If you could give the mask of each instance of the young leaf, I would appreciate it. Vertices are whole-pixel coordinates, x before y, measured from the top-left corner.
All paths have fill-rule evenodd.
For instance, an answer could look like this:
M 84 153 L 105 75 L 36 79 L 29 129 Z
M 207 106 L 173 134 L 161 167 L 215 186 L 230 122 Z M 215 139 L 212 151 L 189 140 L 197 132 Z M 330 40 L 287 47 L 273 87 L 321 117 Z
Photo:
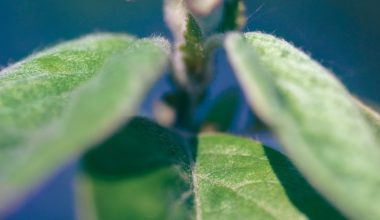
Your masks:
M 286 158 L 282 154 L 251 140 L 222 134 L 202 136 L 197 139 L 185 139 L 170 131 L 142 118 L 135 118 L 123 129 L 117 134 L 98 147 L 86 154 L 83 159 L 83 170 L 78 181 L 78 202 L 81 219 L 220 219 L 304 219 L 308 218 L 321 219 L 327 218 L 340 219 L 340 215 L 313 190 Z
M 21 197 L 25 192 L 44 178 L 53 171 L 66 160 L 80 152 L 86 147 L 99 141 L 111 133 L 131 115 L 135 112 L 145 92 L 160 75 L 167 60 L 167 42 L 160 39 L 152 39 L 136 40 L 131 37 L 122 35 L 99 34 L 62 44 L 37 54 L 0 72 L 0 210 L 4 209 L 12 201 Z
M 192 111 L 201 100 L 210 81 L 213 71 L 212 67 L 213 57 L 213 52 L 222 45 L 220 43 L 222 37 L 214 34 L 238 29 L 244 25 L 244 18 L 243 13 L 244 9 L 242 1 L 238 0 L 211 0 L 203 1 L 169 0 L 165 0 L 164 11 L 165 9 L 165 20 L 174 37 L 175 43 L 175 48 L 172 58 L 172 66 L 174 74 L 174 80 L 177 85 L 179 90 L 185 94 L 189 100 L 189 104 L 182 101 L 181 106 L 189 105 L 184 108 L 191 112 L 187 115 L 182 111 L 177 110 L 177 114 L 183 114 L 188 119 Z
M 199 26 L 192 15 L 188 11 L 183 0 L 165 0 L 165 20 L 169 28 L 173 33 L 175 42 L 171 60 L 173 75 L 173 82 L 175 83 L 176 89 L 175 93 L 177 94 L 171 97 L 176 97 L 173 102 L 171 108 L 173 108 L 176 117 L 174 121 L 178 127 L 185 127 L 189 128 L 193 127 L 191 120 L 194 110 L 204 96 L 206 88 L 211 79 L 212 71 L 212 55 L 214 48 L 210 46 L 205 47 L 205 39 Z
M 337 80 L 325 69 L 306 55 L 289 44 L 272 36 L 260 33 L 249 33 L 242 36 L 235 34 L 230 34 L 226 41 L 226 47 L 228 56 L 245 91 L 247 97 L 253 108 L 277 135 L 289 155 L 296 165 L 313 185 L 349 217 L 357 219 L 380 219 L 380 210 L 378 206 L 380 202 L 380 177 L 378 169 L 380 165 L 380 142 L 374 131 L 355 104 L 353 100 L 341 83 Z
M 210 55 L 205 52 L 204 45 L 204 37 L 200 29 L 193 16 L 189 13 L 182 0 L 165 0 L 165 20 L 167 24 L 174 36 L 175 42 L 175 48 L 172 59 L 173 60 L 172 64 L 174 73 L 174 78 L 177 84 L 184 90 L 192 96 L 199 96 L 203 91 L 205 86 L 209 80 L 211 74 L 208 66 Z

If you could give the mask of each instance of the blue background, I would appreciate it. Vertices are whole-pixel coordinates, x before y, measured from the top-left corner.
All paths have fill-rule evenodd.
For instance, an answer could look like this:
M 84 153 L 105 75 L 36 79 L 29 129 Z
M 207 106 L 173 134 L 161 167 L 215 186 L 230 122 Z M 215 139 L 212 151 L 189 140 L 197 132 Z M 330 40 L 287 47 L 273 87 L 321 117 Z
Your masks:
M 264 31 L 284 38 L 310 54 L 314 58 L 333 71 L 352 93 L 371 103 L 380 103 L 380 12 L 380 0 L 364 0 L 360 1 L 350 0 L 288 0 L 284 1 L 276 0 L 246 0 L 248 20 L 246 31 Z M 71 0 L 60 1 L 42 0 L 0 0 L 0 66 L 4 67 L 24 57 L 33 52 L 38 51 L 48 46 L 89 33 L 102 31 L 123 32 L 128 32 L 141 37 L 159 35 L 170 38 L 170 34 L 163 21 L 162 8 L 162 1 L 156 0 L 83 0 L 79 1 Z M 58 171 L 57 174 L 31 194 L 26 201 L 8 213 L 6 219 L 10 220 L 29 219 L 48 219 L 63 220 L 74 219 L 74 198 L 72 181 L 76 162 L 72 161 Z M 218 78 L 219 84 L 229 80 L 233 76 L 223 75 Z M 223 61 L 217 68 L 221 69 L 230 68 Z

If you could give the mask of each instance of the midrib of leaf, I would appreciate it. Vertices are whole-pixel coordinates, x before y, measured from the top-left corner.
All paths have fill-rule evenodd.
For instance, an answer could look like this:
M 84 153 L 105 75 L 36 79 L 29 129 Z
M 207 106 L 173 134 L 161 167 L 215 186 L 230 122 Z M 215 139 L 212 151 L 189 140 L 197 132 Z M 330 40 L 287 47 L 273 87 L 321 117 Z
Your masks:
M 273 210 L 267 204 L 263 203 L 258 199 L 247 197 L 244 194 L 240 193 L 238 189 L 249 185 L 258 183 L 258 180 L 253 180 L 248 184 L 244 184 L 236 188 L 232 187 L 231 184 L 226 183 L 222 180 L 213 180 L 208 177 L 210 175 L 218 175 L 218 173 L 225 173 L 227 176 L 229 172 L 230 173 L 243 170 L 251 173 L 255 173 L 255 170 L 252 170 L 252 166 L 247 165 L 245 166 L 235 166 L 230 168 L 230 171 L 224 167 L 220 170 L 215 170 L 215 168 L 209 171 L 208 171 L 207 175 L 197 174 L 192 174 L 202 180 L 208 182 L 212 187 L 212 185 L 226 189 L 234 194 L 239 198 L 255 205 L 257 209 L 261 210 L 266 213 L 268 219 L 281 219 L 275 216 L 281 216 L 282 213 L 277 213 Z M 207 153 L 202 152 L 202 155 L 211 156 L 222 157 L 226 157 L 226 162 L 231 158 L 235 157 L 247 159 L 247 160 L 258 159 L 259 161 L 252 161 L 249 163 L 256 163 L 260 164 L 260 161 L 266 162 L 268 161 L 264 158 L 261 158 L 253 156 L 252 155 L 233 152 L 226 153 L 222 153 L 214 151 L 212 152 L 205 152 Z M 198 199 L 200 204 L 201 202 L 200 197 Z M 203 138 L 207 138 L 207 136 L 203 136 Z M 192 182 L 196 185 L 197 183 Z M 201 210 L 198 211 L 201 213 Z
M 268 214 L 268 216 L 272 217 L 274 219 L 281 219 L 276 217 L 281 215 L 281 213 L 275 213 L 275 211 L 270 208 L 267 204 L 261 204 L 260 199 L 258 200 L 244 196 L 245 195 L 241 193 L 237 190 L 240 188 L 245 187 L 249 185 L 252 185 L 260 183 L 267 183 L 269 182 L 261 181 L 263 182 L 253 181 L 249 183 L 246 183 L 238 187 L 233 187 L 226 184 L 222 181 L 215 181 L 210 179 L 206 176 L 199 176 L 200 178 L 201 179 L 207 182 L 211 185 L 215 185 L 215 186 L 224 188 L 234 193 L 237 197 L 247 201 L 250 202 L 254 203 L 257 208 L 262 210 Z M 277 184 L 279 183 L 274 183 Z
M 193 159 L 195 155 L 193 155 L 193 154 L 189 148 L 189 145 L 185 145 L 182 147 L 186 148 L 184 150 L 186 153 L 188 160 L 189 160 L 190 168 L 191 175 L 192 177 L 190 185 L 192 186 L 193 195 L 194 195 L 195 212 L 196 220 L 202 220 L 201 202 L 198 192 L 199 183 L 198 185 L 198 178 L 195 163 L 194 159 Z

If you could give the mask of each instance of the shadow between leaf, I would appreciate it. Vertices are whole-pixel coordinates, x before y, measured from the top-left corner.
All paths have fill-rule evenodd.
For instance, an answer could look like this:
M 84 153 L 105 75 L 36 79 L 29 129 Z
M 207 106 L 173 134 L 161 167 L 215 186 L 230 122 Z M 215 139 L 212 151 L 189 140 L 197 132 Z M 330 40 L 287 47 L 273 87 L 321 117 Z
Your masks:
M 99 146 L 91 150 L 84 155 L 82 159 L 82 164 L 86 172 L 97 178 L 110 179 L 116 179 L 132 178 L 135 176 L 144 175 L 164 167 L 180 165 L 186 172 L 190 172 L 191 161 L 195 161 L 197 149 L 197 141 L 195 137 L 185 138 L 147 119 L 140 117 L 134 117 L 118 132 Z
M 191 170 L 197 154 L 197 141 L 194 137 L 186 138 L 147 119 L 139 117 L 135 117 L 114 135 L 103 143 L 86 153 L 81 159 L 82 177 L 79 181 L 80 197 L 78 213 L 85 219 L 91 218 L 95 215 L 99 219 L 115 220 L 126 219 L 189 219 L 194 215 L 192 180 Z
M 342 214 L 325 200 L 305 179 L 300 173 L 286 157 L 280 153 L 265 146 L 264 150 L 270 164 L 277 177 L 281 183 L 287 194 L 289 199 L 294 205 L 296 207 L 310 219 L 346 219 Z

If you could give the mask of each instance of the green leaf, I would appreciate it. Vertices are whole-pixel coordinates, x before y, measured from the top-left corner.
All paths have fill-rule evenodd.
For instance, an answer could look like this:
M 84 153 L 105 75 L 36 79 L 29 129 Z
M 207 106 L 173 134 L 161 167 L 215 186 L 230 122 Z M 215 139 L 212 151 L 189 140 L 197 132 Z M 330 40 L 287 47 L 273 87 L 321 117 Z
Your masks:
M 380 165 L 380 142 L 373 129 L 355 104 L 352 98 L 340 82 L 324 68 L 288 43 L 272 36 L 260 33 L 249 33 L 242 36 L 235 34 L 230 34 L 225 42 L 228 55 L 247 97 L 253 108 L 277 135 L 292 160 L 310 182 L 343 212 L 349 217 L 357 219 L 380 219 L 380 210 L 378 206 L 380 202 L 380 177 L 378 169 Z
M 241 0 L 193 0 L 189 1 L 177 0 L 164 0 L 165 20 L 174 37 L 175 43 L 175 49 L 172 58 L 172 64 L 174 75 L 174 79 L 180 90 L 184 90 L 189 97 L 190 103 L 186 109 L 192 109 L 200 102 L 205 91 L 212 77 L 213 71 L 212 66 L 214 51 L 222 46 L 222 34 L 214 35 L 217 33 L 223 33 L 230 30 L 235 30 L 240 28 L 245 24 L 245 19 L 243 15 L 244 6 Z
M 86 37 L 60 45 L 32 56 L 4 70 L 0 74 L 0 209 L 4 209 L 13 199 L 19 199 L 28 190 L 52 172 L 66 160 L 80 153 L 84 148 L 96 143 L 110 134 L 122 124 L 138 109 L 141 99 L 152 84 L 160 75 L 167 60 L 167 42 L 160 39 L 152 39 L 136 40 L 131 37 L 123 35 L 98 34 Z
M 175 49 L 172 57 L 173 63 L 174 78 L 176 83 L 184 90 L 193 95 L 198 96 L 200 95 L 197 93 L 202 93 L 206 85 L 210 78 L 209 61 L 212 51 L 206 52 L 204 48 L 204 37 L 198 25 L 191 14 L 190 15 L 182 0 L 165 0 L 165 21 L 173 34 L 175 39 Z
M 80 174 L 77 182 L 78 210 L 80 219 L 103 219 L 108 220 L 131 219 L 187 219 L 193 215 L 190 165 L 194 155 L 191 151 L 195 148 L 187 147 L 187 141 L 174 133 L 144 118 L 135 117 L 117 133 L 99 146 L 86 153 L 82 159 L 83 170 Z
M 313 190 L 286 158 L 282 154 L 251 140 L 222 134 L 201 136 L 197 139 L 191 138 L 186 139 L 171 131 L 161 127 L 146 119 L 140 118 L 135 118 L 115 135 L 97 148 L 87 153 L 82 160 L 83 170 L 79 177 L 77 186 L 79 211 L 81 219 L 219 219 L 293 219 L 304 219 L 308 218 L 321 219 L 341 219 L 340 215 Z

